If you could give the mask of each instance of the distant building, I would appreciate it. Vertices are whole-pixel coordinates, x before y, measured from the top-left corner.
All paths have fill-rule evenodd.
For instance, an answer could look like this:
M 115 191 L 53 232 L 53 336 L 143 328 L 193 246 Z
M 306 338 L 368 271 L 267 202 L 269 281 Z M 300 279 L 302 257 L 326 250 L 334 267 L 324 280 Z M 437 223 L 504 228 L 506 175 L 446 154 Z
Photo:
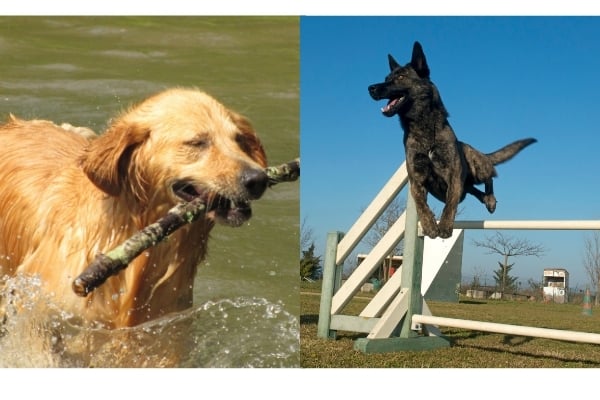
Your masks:
M 386 257 L 372 275 L 368 281 L 375 279 L 381 282 L 385 282 L 401 267 L 403 260 L 403 256 L 399 255 L 391 256 Z M 357 265 L 360 265 L 369 254 L 357 254 Z
M 557 268 L 546 268 L 543 272 L 543 279 L 542 283 L 543 289 L 543 295 L 544 301 L 559 303 L 568 303 L 569 275 L 567 269 Z

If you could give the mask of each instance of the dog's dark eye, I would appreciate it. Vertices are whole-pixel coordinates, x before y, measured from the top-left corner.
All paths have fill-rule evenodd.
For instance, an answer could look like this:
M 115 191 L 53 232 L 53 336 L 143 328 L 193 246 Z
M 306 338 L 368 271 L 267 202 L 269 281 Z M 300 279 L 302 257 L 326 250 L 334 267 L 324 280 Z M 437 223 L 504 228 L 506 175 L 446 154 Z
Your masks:
M 210 143 L 208 139 L 202 138 L 197 138 L 185 142 L 186 145 L 198 148 L 204 148 L 208 147 Z

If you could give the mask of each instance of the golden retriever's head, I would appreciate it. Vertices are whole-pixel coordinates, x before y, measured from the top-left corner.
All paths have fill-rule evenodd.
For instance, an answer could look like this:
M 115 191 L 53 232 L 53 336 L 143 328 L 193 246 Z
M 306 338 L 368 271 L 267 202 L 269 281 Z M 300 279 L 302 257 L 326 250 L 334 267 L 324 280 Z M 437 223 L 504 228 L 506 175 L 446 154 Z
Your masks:
M 116 119 L 104 134 L 91 142 L 81 159 L 82 168 L 92 182 L 99 188 L 111 196 L 122 196 L 131 198 L 143 208 L 152 207 L 165 203 L 174 204 L 201 196 L 207 201 L 208 216 L 220 222 L 236 226 L 250 218 L 251 212 L 249 201 L 260 197 L 266 189 L 268 180 L 264 169 L 267 165 L 266 156 L 261 144 L 248 120 L 227 108 L 206 93 L 191 89 L 171 89 L 151 97 Z

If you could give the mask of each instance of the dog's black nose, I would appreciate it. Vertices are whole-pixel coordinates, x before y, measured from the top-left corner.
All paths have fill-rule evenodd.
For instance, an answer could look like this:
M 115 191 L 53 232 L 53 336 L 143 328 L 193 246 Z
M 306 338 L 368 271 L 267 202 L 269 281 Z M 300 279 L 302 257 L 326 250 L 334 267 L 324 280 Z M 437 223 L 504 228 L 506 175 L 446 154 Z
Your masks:
M 378 91 L 379 93 L 378 86 L 380 85 L 376 84 L 372 84 L 374 85 L 370 85 L 368 88 L 369 93 L 373 99 L 378 100 Z
M 250 198 L 252 199 L 256 199 L 260 198 L 267 188 L 268 180 L 267 174 L 263 170 L 250 168 L 246 168 L 242 173 L 241 178 L 241 183 L 246 189 Z

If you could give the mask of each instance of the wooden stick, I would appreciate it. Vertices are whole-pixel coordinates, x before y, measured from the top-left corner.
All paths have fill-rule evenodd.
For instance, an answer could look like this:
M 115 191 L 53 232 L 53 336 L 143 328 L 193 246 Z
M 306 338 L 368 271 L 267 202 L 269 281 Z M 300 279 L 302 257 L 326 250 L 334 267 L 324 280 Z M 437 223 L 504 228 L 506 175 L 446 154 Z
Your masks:
M 145 250 L 156 245 L 182 226 L 192 223 L 205 214 L 206 205 L 201 199 L 197 198 L 189 202 L 179 204 L 168 211 L 166 215 L 154 223 L 140 230 L 120 245 L 106 253 L 98 253 L 92 263 L 72 282 L 72 289 L 78 296 L 85 297 L 102 284 L 111 276 L 116 274 L 127 267 L 129 263 Z M 265 169 L 269 182 L 269 187 L 281 182 L 289 182 L 297 180 L 300 174 L 300 158 L 277 166 L 270 166 Z

